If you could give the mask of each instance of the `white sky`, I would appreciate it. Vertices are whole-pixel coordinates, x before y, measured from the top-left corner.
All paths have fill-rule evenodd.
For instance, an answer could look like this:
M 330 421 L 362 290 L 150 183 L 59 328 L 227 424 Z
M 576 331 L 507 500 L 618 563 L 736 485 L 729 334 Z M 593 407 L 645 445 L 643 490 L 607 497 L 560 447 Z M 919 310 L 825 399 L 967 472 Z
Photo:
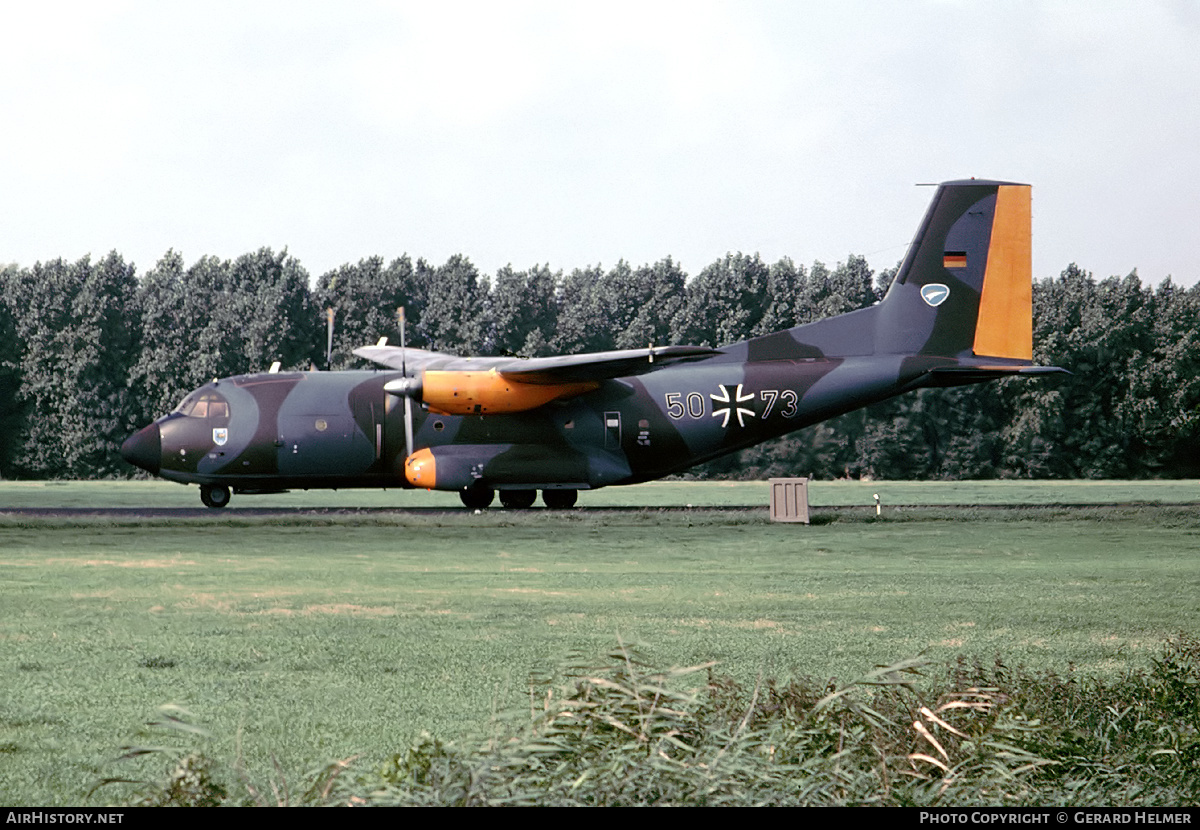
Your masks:
M 0 0 L 0 263 L 100 256 L 115 248 L 145 272 L 171 247 L 190 264 L 204 254 L 230 258 L 264 246 L 288 250 L 314 275 L 370 255 L 423 257 L 436 264 L 463 252 L 484 272 L 548 262 L 556 271 L 626 260 L 635 266 L 672 255 L 691 275 L 729 250 L 832 264 L 859 252 L 878 270 L 899 261 L 932 193 L 913 184 L 974 176 L 1034 184 L 1034 275 L 1055 276 L 1072 260 L 1101 277 L 1137 270 L 1145 284 L 1200 279 L 1200 4 L 1194 0 L 1039 2 L 912 0 L 908 2 L 339 2 L 72 2 Z

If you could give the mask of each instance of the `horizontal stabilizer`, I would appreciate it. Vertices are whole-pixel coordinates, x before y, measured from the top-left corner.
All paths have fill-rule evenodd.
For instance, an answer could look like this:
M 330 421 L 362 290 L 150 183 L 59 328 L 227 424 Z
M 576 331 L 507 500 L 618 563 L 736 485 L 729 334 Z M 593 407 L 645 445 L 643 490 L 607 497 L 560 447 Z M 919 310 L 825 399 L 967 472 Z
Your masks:
M 1050 366 L 974 365 L 972 366 L 954 366 L 931 369 L 926 375 L 922 386 L 931 387 L 949 387 L 979 383 L 1014 375 L 1031 376 L 1038 376 L 1056 374 L 1072 374 L 1064 368 Z

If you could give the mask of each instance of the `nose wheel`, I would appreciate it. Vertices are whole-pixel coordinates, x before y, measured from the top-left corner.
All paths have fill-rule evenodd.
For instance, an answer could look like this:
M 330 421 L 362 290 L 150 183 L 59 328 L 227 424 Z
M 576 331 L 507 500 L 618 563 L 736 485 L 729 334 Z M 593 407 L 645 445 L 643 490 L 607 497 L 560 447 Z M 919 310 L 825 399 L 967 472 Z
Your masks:
M 231 497 L 230 489 L 226 486 L 222 485 L 201 485 L 200 490 L 200 496 L 202 501 L 207 507 L 217 509 L 223 508 L 228 505 Z

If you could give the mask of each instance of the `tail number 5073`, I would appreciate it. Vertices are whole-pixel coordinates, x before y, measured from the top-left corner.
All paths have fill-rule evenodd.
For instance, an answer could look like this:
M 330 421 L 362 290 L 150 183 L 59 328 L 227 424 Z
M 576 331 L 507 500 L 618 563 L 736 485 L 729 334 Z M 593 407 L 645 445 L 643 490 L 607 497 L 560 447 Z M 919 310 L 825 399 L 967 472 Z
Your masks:
M 677 420 L 687 417 L 694 419 L 704 418 L 708 413 L 709 402 L 707 397 L 698 392 L 673 392 L 665 394 L 666 412 L 670 418 Z M 793 418 L 798 412 L 798 394 L 792 389 L 777 390 L 765 389 L 759 391 L 757 398 L 765 403 L 759 418 L 765 420 L 773 414 L 786 418 Z

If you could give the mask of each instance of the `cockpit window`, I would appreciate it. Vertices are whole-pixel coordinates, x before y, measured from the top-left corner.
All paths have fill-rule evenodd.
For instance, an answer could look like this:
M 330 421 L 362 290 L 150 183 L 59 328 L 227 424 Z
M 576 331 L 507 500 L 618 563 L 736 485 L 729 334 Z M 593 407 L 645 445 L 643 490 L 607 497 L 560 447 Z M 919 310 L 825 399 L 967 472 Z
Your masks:
M 190 395 L 181 402 L 176 411 L 186 416 L 199 418 L 228 419 L 229 415 L 229 404 L 217 392 L 203 392 Z

